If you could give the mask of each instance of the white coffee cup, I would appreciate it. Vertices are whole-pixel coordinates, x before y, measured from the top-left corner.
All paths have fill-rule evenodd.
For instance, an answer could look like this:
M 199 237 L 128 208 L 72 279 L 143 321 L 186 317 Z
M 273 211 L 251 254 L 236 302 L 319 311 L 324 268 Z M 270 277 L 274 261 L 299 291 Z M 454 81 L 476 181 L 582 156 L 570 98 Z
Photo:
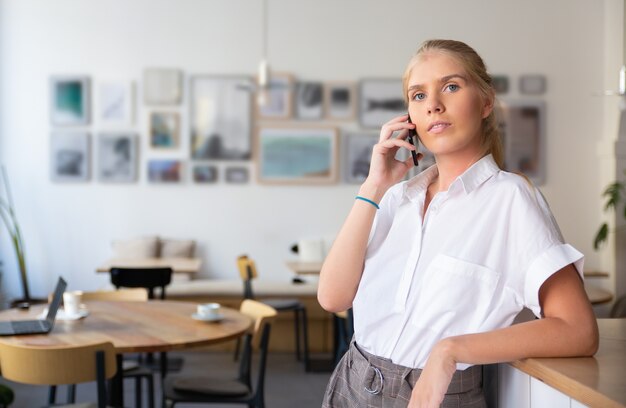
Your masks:
M 197 314 L 204 318 L 217 318 L 220 313 L 221 305 L 218 303 L 207 303 L 205 304 L 201 304 L 197 306 Z
M 68 315 L 76 315 L 79 313 L 82 301 L 82 297 L 83 293 L 82 291 L 68 291 L 63 293 L 64 312 Z

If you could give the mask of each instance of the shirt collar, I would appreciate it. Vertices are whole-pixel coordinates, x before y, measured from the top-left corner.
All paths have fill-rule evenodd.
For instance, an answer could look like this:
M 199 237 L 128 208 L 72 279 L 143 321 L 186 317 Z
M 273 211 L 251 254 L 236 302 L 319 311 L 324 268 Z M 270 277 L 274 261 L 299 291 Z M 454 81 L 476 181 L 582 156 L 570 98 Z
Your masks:
M 453 190 L 460 183 L 466 194 L 470 193 L 490 178 L 500 170 L 492 155 L 490 154 L 480 159 L 470 167 L 451 184 L 448 191 Z M 415 199 L 424 194 L 431 183 L 438 174 L 436 163 L 425 170 L 405 183 L 404 190 L 404 196 L 410 200 Z

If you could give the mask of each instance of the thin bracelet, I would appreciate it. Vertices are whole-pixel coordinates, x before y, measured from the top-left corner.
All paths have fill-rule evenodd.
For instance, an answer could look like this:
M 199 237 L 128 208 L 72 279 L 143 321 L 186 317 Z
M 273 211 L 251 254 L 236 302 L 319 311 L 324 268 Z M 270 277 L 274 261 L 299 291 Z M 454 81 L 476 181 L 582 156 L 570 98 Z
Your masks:
M 364 201 L 368 203 L 369 203 L 374 206 L 377 210 L 380 209 L 379 205 L 373 201 L 367 198 L 360 196 L 357 195 L 355 198 L 356 199 Z

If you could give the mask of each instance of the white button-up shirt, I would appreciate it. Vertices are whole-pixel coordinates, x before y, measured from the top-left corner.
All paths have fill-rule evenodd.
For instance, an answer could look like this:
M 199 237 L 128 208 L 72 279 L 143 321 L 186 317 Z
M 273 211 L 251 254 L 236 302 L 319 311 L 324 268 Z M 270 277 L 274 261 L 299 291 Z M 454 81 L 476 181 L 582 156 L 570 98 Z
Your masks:
M 381 201 L 370 235 L 362 277 L 353 304 L 356 342 L 367 351 L 406 367 L 423 368 L 433 347 L 440 339 L 457 335 L 487 331 L 509 326 L 520 310 L 526 305 L 539 317 L 541 313 L 538 296 L 539 290 L 545 279 L 572 262 L 582 277 L 583 255 L 563 240 L 561 233 L 542 194 L 522 177 L 499 169 L 490 154 L 481 159 L 456 179 L 446 191 L 435 194 L 424 216 L 424 205 L 427 188 L 438 173 L 436 164 L 408 181 L 397 184 L 388 191 Z M 466 369 L 469 364 L 457 364 L 457 369 Z

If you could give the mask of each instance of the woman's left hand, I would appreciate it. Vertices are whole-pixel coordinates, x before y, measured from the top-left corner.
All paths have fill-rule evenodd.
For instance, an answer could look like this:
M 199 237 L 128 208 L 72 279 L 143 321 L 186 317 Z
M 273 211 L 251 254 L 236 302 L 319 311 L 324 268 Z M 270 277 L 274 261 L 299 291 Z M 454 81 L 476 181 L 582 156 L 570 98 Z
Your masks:
M 423 370 L 412 392 L 411 398 L 407 408 L 438 408 L 443 400 L 456 369 L 456 362 L 441 341 L 433 349 Z

